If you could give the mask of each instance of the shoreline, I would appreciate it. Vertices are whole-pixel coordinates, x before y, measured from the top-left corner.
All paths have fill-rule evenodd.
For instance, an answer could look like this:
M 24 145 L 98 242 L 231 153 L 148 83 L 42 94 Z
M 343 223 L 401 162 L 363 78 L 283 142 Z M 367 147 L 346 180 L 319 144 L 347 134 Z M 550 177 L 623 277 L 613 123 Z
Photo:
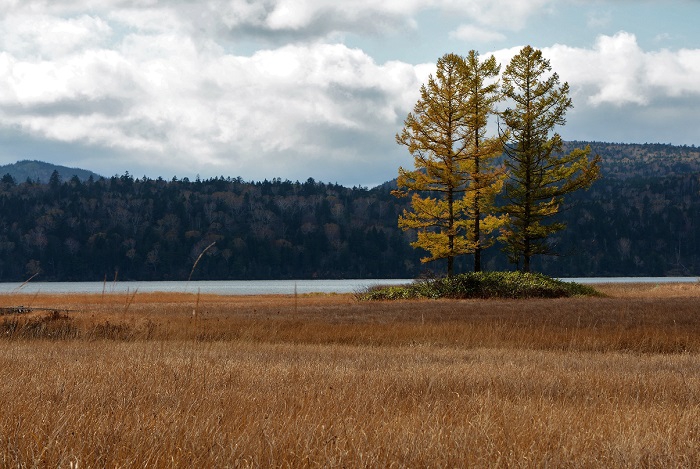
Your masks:
M 353 293 L 376 285 L 404 285 L 416 281 L 412 279 L 346 279 L 344 280 L 268 280 L 216 281 L 144 281 L 94 282 L 28 282 L 0 283 L 0 296 L 18 294 L 50 294 L 54 293 L 77 294 L 121 294 L 132 293 L 137 290 L 142 293 L 167 293 L 218 294 L 223 296 L 312 294 Z M 561 278 L 557 280 L 588 285 L 641 284 L 693 284 L 700 283 L 700 277 L 593 277 L 589 278 Z

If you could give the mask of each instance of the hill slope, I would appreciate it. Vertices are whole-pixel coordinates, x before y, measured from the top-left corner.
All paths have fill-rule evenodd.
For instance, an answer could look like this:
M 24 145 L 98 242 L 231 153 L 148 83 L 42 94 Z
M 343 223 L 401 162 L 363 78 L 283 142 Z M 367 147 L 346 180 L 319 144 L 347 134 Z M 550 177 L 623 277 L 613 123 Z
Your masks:
M 57 171 L 62 180 L 66 181 L 76 176 L 83 182 L 88 180 L 91 176 L 95 179 L 102 177 L 93 172 L 84 169 L 72 168 L 34 160 L 23 160 L 12 164 L 4 165 L 0 166 L 0 177 L 10 174 L 16 182 L 23 182 L 28 179 L 32 181 L 38 181 L 42 183 L 48 183 L 53 172 Z
M 630 144 L 580 141 L 565 142 L 565 149 L 569 151 L 574 148 L 580 148 L 590 145 L 592 154 L 597 154 L 601 156 L 602 175 L 606 178 L 626 179 L 637 177 L 648 177 L 653 178 L 665 176 L 690 174 L 700 172 L 700 148 L 693 146 L 676 146 L 668 144 Z

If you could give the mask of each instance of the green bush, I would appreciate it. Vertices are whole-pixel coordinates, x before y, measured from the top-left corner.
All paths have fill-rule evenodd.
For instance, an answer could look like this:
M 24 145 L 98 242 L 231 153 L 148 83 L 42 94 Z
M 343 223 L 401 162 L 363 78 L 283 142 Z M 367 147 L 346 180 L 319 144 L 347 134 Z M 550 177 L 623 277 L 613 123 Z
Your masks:
M 578 296 L 598 296 L 599 294 L 594 288 L 576 283 L 560 281 L 544 275 L 535 273 L 509 272 L 479 272 L 456 275 L 452 277 L 429 280 L 421 280 L 405 286 L 373 287 L 357 295 L 361 301 L 413 299 L 426 298 L 434 299 L 443 298 L 459 299 L 474 298 L 509 298 L 513 299 L 532 298 L 554 298 Z

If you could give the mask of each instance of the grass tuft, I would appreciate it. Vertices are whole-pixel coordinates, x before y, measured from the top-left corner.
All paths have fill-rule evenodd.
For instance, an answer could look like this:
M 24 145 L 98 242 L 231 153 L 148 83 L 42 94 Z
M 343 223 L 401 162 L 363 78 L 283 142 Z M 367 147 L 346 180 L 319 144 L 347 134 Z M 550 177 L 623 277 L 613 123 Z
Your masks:
M 497 298 L 515 299 L 536 298 L 558 298 L 582 296 L 600 296 L 601 294 L 592 287 L 571 282 L 565 282 L 537 273 L 509 272 L 478 272 L 457 275 L 452 277 L 418 281 L 410 285 L 398 286 L 382 286 L 372 287 L 358 294 L 357 298 L 362 301 L 418 299 L 424 298 L 431 299 L 447 298 L 452 299 L 467 299 L 476 298 L 480 299 Z

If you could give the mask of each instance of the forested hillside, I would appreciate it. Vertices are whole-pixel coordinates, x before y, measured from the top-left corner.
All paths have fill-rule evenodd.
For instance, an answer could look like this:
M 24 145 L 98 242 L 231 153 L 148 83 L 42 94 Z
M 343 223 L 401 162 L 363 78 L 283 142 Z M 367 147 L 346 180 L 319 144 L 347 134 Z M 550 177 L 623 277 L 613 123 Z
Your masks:
M 35 160 L 23 160 L 15 163 L 0 166 L 0 175 L 10 174 L 15 181 L 22 182 L 28 180 L 39 182 L 48 183 L 54 172 L 60 177 L 67 180 L 76 175 L 81 181 L 85 181 L 91 177 L 97 179 L 101 177 L 97 174 L 86 170 L 57 165 Z
M 445 266 L 438 264 L 422 265 L 419 260 L 425 254 L 410 247 L 411 236 L 398 229 L 396 220 L 408 202 L 390 195 L 391 183 L 373 189 L 351 188 L 309 180 L 303 183 L 278 180 L 250 183 L 240 179 L 178 180 L 135 178 L 127 174 L 106 179 L 61 179 L 56 173 L 48 184 L 17 181 L 6 175 L 0 183 L 0 281 L 22 281 L 38 273 L 34 280 L 120 280 L 187 279 L 198 256 L 213 242 L 196 267 L 192 279 L 355 278 L 414 278 L 429 269 L 441 274 Z M 532 268 L 556 276 L 652 275 L 700 275 L 700 162 L 695 147 L 640 145 L 591 144 L 603 158 L 603 178 L 589 190 L 574 194 L 560 216 L 570 227 L 553 240 L 561 256 L 536 258 Z M 485 270 L 513 268 L 495 245 L 484 253 Z M 471 261 L 463 257 L 456 262 L 456 272 L 468 270 Z
M 560 216 L 569 226 L 557 240 L 561 256 L 537 259 L 537 269 L 556 275 L 565 276 L 666 276 L 678 275 L 683 276 L 700 274 L 700 148 L 693 146 L 676 146 L 665 144 L 623 144 L 592 142 L 568 142 L 567 149 L 591 145 L 592 153 L 601 155 L 602 178 L 588 191 L 580 192 L 569 198 L 569 208 Z
M 684 276 L 700 274 L 700 173 L 684 175 L 674 175 L 655 178 L 605 179 L 597 182 L 590 191 L 575 194 L 571 199 L 570 206 L 561 216 L 569 226 L 555 241 L 562 256 L 536 259 L 536 269 L 558 276 Z
M 119 279 L 187 279 L 198 256 L 210 243 L 217 242 L 198 263 L 193 279 L 401 277 L 418 272 L 416 254 L 395 224 L 400 206 L 388 191 L 347 188 L 308 181 L 301 183 L 276 180 L 248 184 L 239 179 L 214 179 L 205 181 L 136 179 L 128 175 L 82 183 L 77 177 L 63 183 L 54 177 L 50 184 L 13 183 L 6 177 L 0 185 L 0 280 L 20 280 L 39 272 L 41 280 L 100 280 L 117 275 Z
M 693 146 L 676 146 L 668 144 L 628 144 L 576 141 L 565 143 L 565 151 L 590 145 L 593 154 L 601 155 L 602 170 L 605 177 L 627 179 L 637 177 L 656 177 L 670 175 L 679 175 L 696 173 L 700 172 L 700 148 Z

